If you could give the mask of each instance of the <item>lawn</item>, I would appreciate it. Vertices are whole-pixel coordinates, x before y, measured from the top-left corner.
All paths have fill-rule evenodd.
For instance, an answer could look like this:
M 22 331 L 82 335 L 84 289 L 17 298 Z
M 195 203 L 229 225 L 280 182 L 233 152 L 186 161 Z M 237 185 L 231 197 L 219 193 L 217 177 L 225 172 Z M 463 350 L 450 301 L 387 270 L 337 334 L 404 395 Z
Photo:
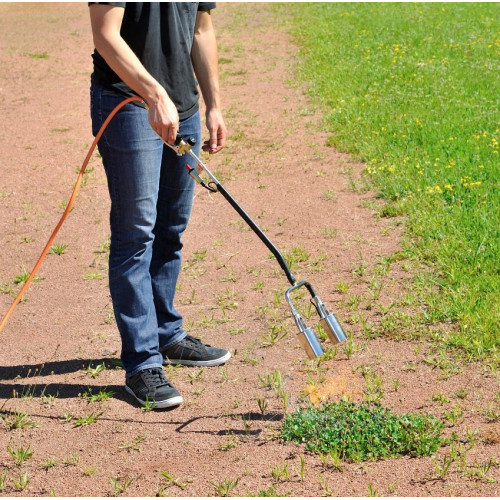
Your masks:
M 367 175 L 373 182 L 379 201 L 372 205 L 382 217 L 405 217 L 404 257 L 415 264 L 414 303 L 421 312 L 412 319 L 426 326 L 449 325 L 438 338 L 451 348 L 457 348 L 472 359 L 498 360 L 500 312 L 499 281 L 499 223 L 500 47 L 499 4 L 473 3 L 450 4 L 422 3 L 295 3 L 275 7 L 292 18 L 289 27 L 301 47 L 298 76 L 325 114 L 324 127 L 329 133 L 328 144 L 365 162 Z

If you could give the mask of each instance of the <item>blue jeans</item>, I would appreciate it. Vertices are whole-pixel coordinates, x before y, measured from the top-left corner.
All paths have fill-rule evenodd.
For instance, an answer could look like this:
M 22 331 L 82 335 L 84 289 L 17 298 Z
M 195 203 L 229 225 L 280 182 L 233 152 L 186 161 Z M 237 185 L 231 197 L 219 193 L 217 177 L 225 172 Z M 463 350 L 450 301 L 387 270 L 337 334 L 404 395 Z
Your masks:
M 178 156 L 160 140 L 149 124 L 147 110 L 133 103 L 127 105 L 111 120 L 98 145 L 107 177 L 111 206 L 110 220 L 111 236 L 109 263 L 109 284 L 114 311 L 122 342 L 121 358 L 128 378 L 144 369 L 163 366 L 159 349 L 175 344 L 187 335 L 182 328 L 182 317 L 176 310 L 173 303 L 181 263 L 182 235 L 186 228 L 190 217 L 195 183 L 185 168 L 188 156 Z M 97 133 L 102 123 L 117 104 L 123 100 L 122 96 L 98 86 L 91 85 L 91 112 L 93 135 Z M 196 145 L 192 150 L 198 155 L 201 142 L 201 129 L 199 112 L 181 122 L 179 133 L 183 136 L 196 138 Z

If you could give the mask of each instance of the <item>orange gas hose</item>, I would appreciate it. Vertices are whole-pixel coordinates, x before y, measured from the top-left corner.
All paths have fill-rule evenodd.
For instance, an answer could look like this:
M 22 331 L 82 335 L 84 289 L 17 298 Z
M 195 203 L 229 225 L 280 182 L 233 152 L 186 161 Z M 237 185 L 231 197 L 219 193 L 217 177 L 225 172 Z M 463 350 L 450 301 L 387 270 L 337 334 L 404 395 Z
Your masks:
M 54 230 L 27 280 L 24 284 L 10 307 L 0 323 L 0 332 L 2 331 L 12 313 L 26 291 L 37 272 L 50 248 L 62 225 L 72 208 L 83 178 L 84 173 L 96 146 L 109 123 L 119 110 L 129 103 L 135 101 L 142 101 L 142 97 L 134 96 L 126 99 L 119 103 L 111 112 L 102 125 L 93 142 L 85 158 L 77 178 L 72 194 L 65 210 Z

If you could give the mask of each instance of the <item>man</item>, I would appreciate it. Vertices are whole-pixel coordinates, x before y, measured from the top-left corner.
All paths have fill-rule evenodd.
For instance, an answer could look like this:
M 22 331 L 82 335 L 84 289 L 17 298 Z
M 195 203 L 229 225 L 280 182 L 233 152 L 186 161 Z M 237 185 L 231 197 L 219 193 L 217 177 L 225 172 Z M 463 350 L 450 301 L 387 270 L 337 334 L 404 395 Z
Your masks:
M 203 145 L 203 150 L 216 154 L 224 146 L 227 134 L 220 106 L 217 46 L 210 13 L 214 3 L 90 3 L 89 7 L 95 50 L 93 54 L 94 70 L 91 80 L 91 111 L 94 135 L 112 109 L 127 96 L 140 95 L 148 106 L 135 102 L 128 104 L 113 118 L 99 142 L 99 149 L 107 177 L 111 203 L 111 241 L 109 263 L 109 284 L 117 324 L 122 340 L 122 359 L 126 373 L 126 390 L 142 404 L 153 402 L 158 409 L 182 404 L 183 398 L 164 375 L 162 364 L 181 364 L 193 366 L 216 366 L 224 363 L 231 357 L 228 351 L 209 346 L 188 335 L 182 328 L 182 317 L 172 305 L 181 263 L 182 234 L 186 228 L 191 212 L 194 183 L 185 168 L 186 158 L 177 156 L 162 140 L 172 144 L 178 134 L 197 139 L 193 151 L 199 155 L 201 136 L 196 75 L 206 106 L 206 123 L 210 137 Z

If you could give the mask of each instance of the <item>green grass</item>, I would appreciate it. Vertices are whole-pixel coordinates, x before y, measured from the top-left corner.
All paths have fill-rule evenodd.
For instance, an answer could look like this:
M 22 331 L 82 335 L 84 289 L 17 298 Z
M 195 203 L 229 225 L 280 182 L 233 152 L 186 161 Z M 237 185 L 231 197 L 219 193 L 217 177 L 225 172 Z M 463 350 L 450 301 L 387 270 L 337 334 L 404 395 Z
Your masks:
M 29 57 L 35 59 L 48 59 L 49 57 L 49 55 L 45 52 L 41 53 L 32 53 L 28 54 Z
M 24 285 L 24 284 L 28 279 L 30 275 L 30 272 L 26 271 L 23 272 L 23 273 L 15 277 L 12 283 L 16 285 Z M 39 277 L 35 276 L 32 281 L 34 282 L 38 282 L 43 280 L 44 278 Z
M 9 430 L 18 429 L 34 428 L 38 426 L 35 421 L 31 417 L 31 416 L 24 412 L 17 410 L 13 412 L 8 412 L 10 418 L 6 418 L 7 427 Z M 3 417 L 2 412 L 0 412 L 0 417 Z
M 160 471 L 161 474 L 163 478 L 167 481 L 167 485 L 174 485 L 178 487 L 182 490 L 184 490 L 187 488 L 187 484 L 184 480 L 177 478 L 165 471 Z
M 24 448 L 23 446 L 19 446 L 19 448 L 12 448 L 8 445 L 7 450 L 16 464 L 21 465 L 27 460 L 32 457 L 34 452 L 28 444 L 28 448 Z
M 330 134 L 328 144 L 367 163 L 366 172 L 376 185 L 377 196 L 386 201 L 378 215 L 388 217 L 403 216 L 407 218 L 404 245 L 406 257 L 423 263 L 418 294 L 423 310 L 422 321 L 429 325 L 452 324 L 451 331 L 442 339 L 450 348 L 460 348 L 473 359 L 494 357 L 500 341 L 500 310 L 498 256 L 500 252 L 499 142 L 500 138 L 500 30 L 497 4 L 482 3 L 442 4 L 438 3 L 297 3 L 275 7 L 290 18 L 301 49 L 301 59 L 298 69 L 299 79 L 307 84 L 310 95 L 325 113 L 324 126 Z
M 17 480 L 13 478 L 12 481 L 14 486 L 17 491 L 21 491 L 25 489 L 29 482 L 29 476 L 27 471 L 23 472 L 25 473 L 20 473 Z
M 110 478 L 110 481 L 113 488 L 112 495 L 113 496 L 117 496 L 126 491 L 135 479 L 131 478 L 125 478 L 123 482 L 120 482 L 119 478 Z
M 342 401 L 317 408 L 300 409 L 286 416 L 281 432 L 283 440 L 297 442 L 305 445 L 307 449 L 323 455 L 332 454 L 344 460 L 358 462 L 404 455 L 417 456 L 432 455 L 442 444 L 440 433 L 444 426 L 442 422 L 429 415 L 415 414 L 396 415 L 390 410 L 380 406 L 371 404 L 358 404 Z
M 61 255 L 65 254 L 68 247 L 68 245 L 66 244 L 54 244 L 50 246 L 49 254 L 57 255 Z
M 107 401 L 109 399 L 114 396 L 114 391 L 99 390 L 99 392 L 93 395 L 93 390 L 90 386 L 85 392 L 79 394 L 79 396 L 85 399 L 90 403 Z
M 93 367 L 91 362 L 87 368 L 86 368 L 85 372 L 93 378 L 98 378 L 99 374 L 106 370 L 106 366 L 104 362 L 103 362 L 94 367 Z
M 104 412 L 102 410 L 101 412 L 95 413 L 93 412 L 89 415 L 84 416 L 79 418 L 74 418 L 72 419 L 72 423 L 73 427 L 83 427 L 91 424 L 97 422 L 99 418 Z
M 230 493 L 238 486 L 239 479 L 234 480 L 227 478 L 220 482 L 210 482 L 217 494 L 216 496 L 223 497 L 234 496 Z

